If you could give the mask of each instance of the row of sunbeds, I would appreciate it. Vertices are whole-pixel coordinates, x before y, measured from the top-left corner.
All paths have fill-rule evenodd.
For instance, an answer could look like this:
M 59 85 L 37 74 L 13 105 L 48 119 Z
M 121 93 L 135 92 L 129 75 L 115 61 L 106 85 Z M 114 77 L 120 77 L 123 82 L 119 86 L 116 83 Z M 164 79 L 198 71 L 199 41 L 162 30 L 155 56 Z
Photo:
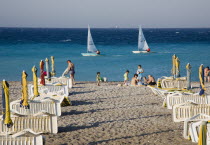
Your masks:
M 5 145 L 43 145 L 44 143 L 42 134 L 47 133 L 52 133 L 56 134 L 58 132 L 57 117 L 61 115 L 61 106 L 68 105 L 72 105 L 68 98 L 70 89 L 72 87 L 72 83 L 71 79 L 62 77 L 58 78 L 53 76 L 50 80 L 45 79 L 46 83 L 45 85 L 38 85 L 38 89 L 39 95 L 38 97 L 34 97 L 34 85 L 28 83 L 28 100 L 29 108 L 26 108 L 20 105 L 20 99 L 13 101 L 9 104 L 10 108 L 9 113 L 11 114 L 12 126 L 5 125 L 5 118 L 4 113 L 0 118 L 0 144 Z
M 183 77 L 183 78 L 174 79 L 171 77 L 164 77 L 160 79 L 159 80 L 159 84 L 156 86 L 148 86 L 152 90 L 155 95 L 160 96 L 163 100 L 163 106 L 173 110 L 172 117 L 173 115 L 173 121 L 176 122 L 184 122 L 184 128 L 183 135 L 185 139 L 191 139 L 193 143 L 194 142 L 201 142 L 205 145 L 206 145 L 210 144 L 210 125 L 208 122 L 210 119 L 210 95 L 196 93 L 186 89 L 187 84 L 187 80 Z

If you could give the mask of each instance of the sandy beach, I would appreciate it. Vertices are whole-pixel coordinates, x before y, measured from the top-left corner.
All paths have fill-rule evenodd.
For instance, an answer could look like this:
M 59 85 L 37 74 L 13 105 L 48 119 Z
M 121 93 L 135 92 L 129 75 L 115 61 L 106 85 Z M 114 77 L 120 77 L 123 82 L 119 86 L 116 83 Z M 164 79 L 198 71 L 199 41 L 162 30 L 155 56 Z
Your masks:
M 162 107 L 162 98 L 155 96 L 149 88 L 145 87 L 118 87 L 119 82 L 113 82 L 103 83 L 98 87 L 94 82 L 78 82 L 74 88 L 72 88 L 70 98 L 72 102 L 73 106 L 62 107 L 62 116 L 58 118 L 58 134 L 44 134 L 47 145 L 83 145 L 87 144 L 92 145 L 101 144 L 106 145 L 139 144 L 145 145 L 150 144 L 164 144 L 179 145 L 177 144 L 188 145 L 193 144 L 192 142 L 184 139 L 182 135 L 183 129 L 183 123 L 174 123 L 172 120 L 172 111 Z M 10 82 L 10 101 L 20 98 L 21 87 L 19 82 Z M 193 83 L 194 91 L 198 91 L 199 83 Z

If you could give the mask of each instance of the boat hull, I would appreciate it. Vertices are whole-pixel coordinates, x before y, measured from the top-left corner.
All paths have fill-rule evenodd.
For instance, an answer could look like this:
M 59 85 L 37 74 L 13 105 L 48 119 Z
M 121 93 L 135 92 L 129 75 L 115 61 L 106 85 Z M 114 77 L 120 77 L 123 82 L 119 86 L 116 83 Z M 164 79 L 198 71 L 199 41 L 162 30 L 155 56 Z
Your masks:
M 81 53 L 82 56 L 101 56 L 99 54 L 93 53 Z
M 131 51 L 134 53 L 149 53 L 151 52 L 143 51 Z

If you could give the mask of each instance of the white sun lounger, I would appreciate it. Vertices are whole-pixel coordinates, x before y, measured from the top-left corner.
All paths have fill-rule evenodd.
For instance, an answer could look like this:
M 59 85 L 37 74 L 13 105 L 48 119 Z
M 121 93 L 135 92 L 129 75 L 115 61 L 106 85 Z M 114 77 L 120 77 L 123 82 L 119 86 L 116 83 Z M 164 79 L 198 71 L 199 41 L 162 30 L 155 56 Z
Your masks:
M 197 94 L 184 95 L 181 93 L 173 93 L 175 94 L 171 94 L 167 95 L 166 99 L 167 107 L 168 109 L 172 109 L 173 106 L 177 104 L 181 104 L 187 102 L 193 102 L 199 104 L 208 104 L 210 101 L 210 96 L 206 95 L 204 96 L 200 96 Z
M 71 103 L 69 99 L 69 94 L 67 85 L 57 86 L 52 85 L 38 86 L 40 96 L 38 97 L 37 97 L 33 98 L 33 90 L 33 85 L 29 85 L 30 89 L 29 93 L 30 93 L 29 95 L 32 100 L 32 97 L 34 100 L 38 100 L 49 99 L 47 98 L 53 99 L 59 102 L 60 104 L 61 102 L 61 106 L 64 106 L 71 105 Z
M 45 112 L 53 115 L 60 116 L 61 116 L 61 105 L 60 105 L 61 103 L 57 100 L 55 100 L 51 98 L 45 99 L 44 98 L 41 100 L 29 100 L 29 107 L 30 105 L 29 109 L 26 109 L 22 107 L 20 107 L 20 100 L 17 100 L 10 103 L 10 107 L 12 112 L 14 112 L 18 114 L 25 115 L 31 115 L 41 112 Z
M 146 87 L 149 87 L 151 89 L 154 94 L 163 98 L 164 100 L 166 98 L 167 94 L 171 94 L 175 92 L 170 92 L 167 90 L 165 90 L 153 87 L 149 86 Z
M 43 96 L 61 96 L 68 97 L 69 95 L 69 93 L 67 85 L 64 85 L 58 86 L 46 84 L 45 86 L 38 86 L 38 90 L 42 97 Z M 34 87 L 33 85 L 29 85 L 30 89 L 29 94 L 30 92 L 29 96 L 33 97 L 33 87 Z
M 55 116 L 45 113 L 38 113 L 33 115 L 27 116 L 23 116 L 16 114 L 11 116 L 12 122 L 13 120 L 13 125 L 11 128 L 7 128 L 4 124 L 2 117 L 1 115 L 0 118 L 0 135 L 11 134 L 13 134 L 24 130 L 25 129 L 31 129 L 33 132 L 38 133 L 40 132 L 45 133 L 52 133 L 56 134 L 58 131 L 57 120 L 57 116 Z
M 45 83 L 47 84 L 60 83 L 64 85 L 67 85 L 69 87 L 67 88 L 72 88 L 73 86 L 72 79 L 71 79 L 68 77 L 51 77 L 51 78 L 50 82 L 48 79 L 45 79 Z M 39 82 L 42 80 L 39 78 L 38 81 Z
M 27 130 L 24 130 L 20 132 L 16 133 L 12 135 L 0 136 L 0 144 L 3 145 L 43 145 L 43 136 L 41 135 L 39 135 L 31 130 L 29 129 L 25 129 Z
M 162 77 L 159 79 L 161 82 L 161 87 L 164 88 L 176 88 L 181 89 L 186 88 L 187 84 L 187 80 L 186 77 L 182 77 L 175 79 L 172 78 L 174 77 Z
M 166 90 L 163 89 L 150 86 L 146 86 L 149 87 L 151 89 L 154 94 L 163 98 L 164 99 L 166 99 L 167 95 L 174 94 L 180 93 L 179 94 L 181 93 L 177 90 L 174 91 Z M 183 92 L 186 94 L 193 94 L 191 93 Z
M 190 102 L 186 102 L 186 103 L 174 105 L 173 108 L 173 118 L 174 122 L 178 122 L 185 121 L 185 120 L 190 118 L 198 114 L 203 114 L 210 115 L 210 104 L 198 104 Z M 203 119 L 202 116 L 198 116 L 197 119 L 200 117 L 201 117 L 200 119 L 202 119 Z
M 203 121 L 207 122 L 209 119 L 210 121 L 210 116 L 208 115 L 203 114 L 199 114 L 195 116 L 184 121 L 184 128 L 183 135 L 185 139 L 187 139 L 191 138 L 192 142 L 198 142 L 199 134 L 199 132 L 200 124 L 201 126 Z M 210 125 L 208 122 L 207 126 L 207 145 L 209 145 L 210 143 Z M 202 118 L 204 119 L 201 119 Z

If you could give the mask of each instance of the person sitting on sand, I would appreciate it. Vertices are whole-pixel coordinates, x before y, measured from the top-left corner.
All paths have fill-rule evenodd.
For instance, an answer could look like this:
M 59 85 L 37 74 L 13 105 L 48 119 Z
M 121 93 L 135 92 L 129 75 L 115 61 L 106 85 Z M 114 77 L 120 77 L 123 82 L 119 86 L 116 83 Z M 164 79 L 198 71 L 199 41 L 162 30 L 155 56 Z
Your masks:
M 138 75 L 136 74 L 134 74 L 134 76 L 131 81 L 131 86 L 137 86 L 138 82 L 138 78 L 137 80 Z
M 128 83 L 129 77 L 128 79 L 129 70 L 127 70 L 124 75 L 124 85 L 128 85 Z
M 143 77 L 143 81 L 142 85 L 147 85 L 147 81 L 148 81 L 146 77 Z
M 204 70 L 204 81 L 206 82 L 210 82 L 210 71 L 209 67 L 206 67 Z
M 156 85 L 156 83 L 154 77 L 152 75 L 148 75 L 148 79 L 147 84 L 150 85 Z

